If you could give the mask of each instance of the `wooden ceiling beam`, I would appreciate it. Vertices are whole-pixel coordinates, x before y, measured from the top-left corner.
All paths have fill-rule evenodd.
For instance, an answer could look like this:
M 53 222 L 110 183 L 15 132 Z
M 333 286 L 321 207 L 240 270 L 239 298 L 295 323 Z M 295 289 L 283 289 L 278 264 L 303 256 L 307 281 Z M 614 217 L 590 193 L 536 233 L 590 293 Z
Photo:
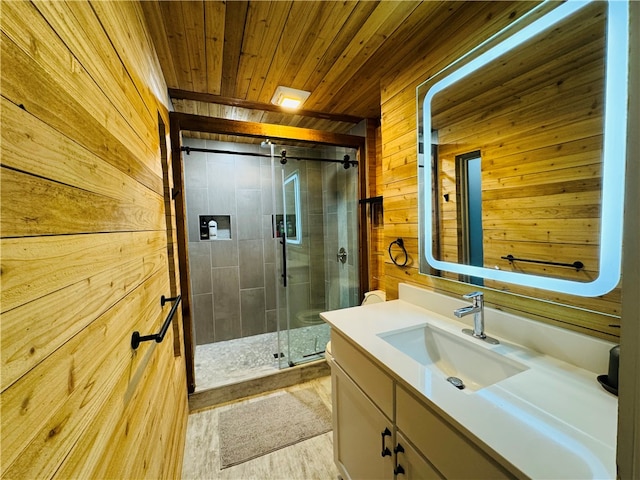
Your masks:
M 169 88 L 169 96 L 173 99 L 178 99 L 193 100 L 203 102 L 243 108 L 273 112 L 284 114 L 310 117 L 339 122 L 358 124 L 364 118 L 342 114 L 336 114 L 307 110 L 297 110 L 293 112 L 276 105 L 239 99 L 204 93 Z
M 350 135 L 290 126 L 230 120 L 218 118 L 174 112 L 170 112 L 171 124 L 182 131 L 213 133 L 225 135 L 235 135 L 243 137 L 261 137 L 276 140 L 295 140 L 319 144 L 342 146 L 356 148 L 364 148 L 365 138 L 360 136 Z

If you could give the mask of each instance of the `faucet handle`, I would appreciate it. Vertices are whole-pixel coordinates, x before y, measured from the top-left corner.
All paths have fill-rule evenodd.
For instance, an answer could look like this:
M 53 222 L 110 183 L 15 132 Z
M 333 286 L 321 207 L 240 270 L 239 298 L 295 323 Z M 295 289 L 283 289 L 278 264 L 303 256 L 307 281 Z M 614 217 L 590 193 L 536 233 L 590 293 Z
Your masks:
M 484 293 L 482 292 L 476 291 L 463 295 L 463 297 L 461 298 L 467 299 L 471 299 L 478 298 L 482 299 L 484 295 Z

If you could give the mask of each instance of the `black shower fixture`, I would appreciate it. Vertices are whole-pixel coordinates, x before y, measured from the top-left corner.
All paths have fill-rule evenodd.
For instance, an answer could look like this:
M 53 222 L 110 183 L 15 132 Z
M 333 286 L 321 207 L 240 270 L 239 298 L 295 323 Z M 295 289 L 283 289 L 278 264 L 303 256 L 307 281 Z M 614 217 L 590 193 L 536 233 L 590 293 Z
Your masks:
M 350 161 L 349 163 L 350 157 L 349 155 L 344 155 L 343 160 L 343 165 L 344 169 L 349 169 L 351 165 Z
M 284 165 L 287 163 L 286 153 L 286 150 L 283 149 L 281 152 L 281 157 L 280 162 L 283 166 Z

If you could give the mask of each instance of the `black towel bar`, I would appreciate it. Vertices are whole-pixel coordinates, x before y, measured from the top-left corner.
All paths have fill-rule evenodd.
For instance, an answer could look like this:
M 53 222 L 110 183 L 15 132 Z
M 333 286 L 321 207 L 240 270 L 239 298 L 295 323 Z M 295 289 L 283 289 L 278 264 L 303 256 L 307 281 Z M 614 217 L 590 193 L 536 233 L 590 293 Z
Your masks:
M 161 298 L 161 306 L 164 306 L 168 302 L 175 302 L 170 311 L 159 333 L 143 336 L 142 337 L 138 331 L 133 332 L 131 340 L 131 345 L 134 350 L 137 349 L 142 342 L 155 340 L 158 344 L 162 342 L 179 304 L 181 300 L 181 295 L 168 298 L 163 295 Z
M 500 257 L 510 262 L 518 261 L 523 262 L 542 264 L 549 265 L 575 268 L 578 271 L 584 268 L 584 264 L 580 261 L 576 261 L 572 263 L 563 263 L 547 261 L 536 260 L 517 258 L 510 254 L 509 255 Z

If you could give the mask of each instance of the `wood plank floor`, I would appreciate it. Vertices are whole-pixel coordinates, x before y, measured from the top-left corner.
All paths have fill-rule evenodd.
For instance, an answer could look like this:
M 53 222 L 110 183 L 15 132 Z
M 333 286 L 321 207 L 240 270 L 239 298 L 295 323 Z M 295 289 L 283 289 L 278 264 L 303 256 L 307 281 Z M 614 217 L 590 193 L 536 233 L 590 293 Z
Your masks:
M 331 381 L 329 375 L 263 395 L 257 396 L 189 415 L 182 474 L 182 479 L 213 479 L 308 480 L 312 479 L 323 480 L 337 479 L 338 472 L 333 461 L 333 442 L 332 431 L 241 464 L 221 470 L 220 465 L 218 426 L 218 413 L 223 409 L 232 409 L 243 403 L 248 402 L 283 391 L 293 391 L 304 388 L 311 388 L 316 391 L 322 400 L 331 408 Z M 259 432 L 258 425 L 255 431 Z

